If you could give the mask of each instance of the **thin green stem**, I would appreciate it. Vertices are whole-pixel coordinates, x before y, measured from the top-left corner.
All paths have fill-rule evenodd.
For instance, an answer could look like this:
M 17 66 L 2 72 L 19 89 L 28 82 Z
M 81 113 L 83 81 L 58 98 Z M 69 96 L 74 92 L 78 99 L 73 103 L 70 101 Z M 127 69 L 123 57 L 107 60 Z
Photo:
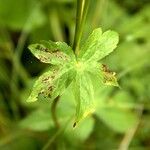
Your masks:
M 64 125 L 56 131 L 56 133 L 52 136 L 53 137 L 49 139 L 46 144 L 42 149 L 42 150 L 46 150 L 50 149 L 51 146 L 55 141 L 65 130 L 70 122 L 72 118 L 73 117 L 69 118 L 66 122 L 65 125 Z
M 94 10 L 92 11 L 94 11 L 93 14 L 91 21 L 92 19 L 92 28 L 97 28 L 97 25 L 98 27 L 100 23 L 101 25 L 101 21 L 105 13 L 105 12 L 107 9 L 108 0 L 100 0 L 96 1 L 95 7 L 96 6 Z
M 83 31 L 83 29 L 87 13 L 90 0 L 77 0 L 77 7 L 76 18 L 76 22 L 75 35 L 74 40 L 73 49 L 76 55 L 78 55 L 80 47 L 80 43 Z
M 138 114 L 139 118 L 136 123 L 134 127 L 130 128 L 125 134 L 119 146 L 118 150 L 128 150 L 131 143 L 135 135 L 135 134 L 137 131 L 142 119 L 143 110 L 143 106 L 142 105 L 138 111 Z
M 51 148 L 50 147 L 57 138 L 64 130 L 64 128 L 59 128 L 61 129 L 57 130 L 53 137 L 49 139 L 45 146 L 41 149 L 43 150 L 47 150 Z
M 86 16 L 89 4 L 89 0 L 77 0 L 77 7 L 76 20 L 76 24 L 75 35 L 73 47 L 75 53 L 77 56 L 79 52 L 79 48 L 82 35 L 84 23 L 85 23 Z M 53 120 L 56 128 L 59 128 L 60 127 L 56 113 L 56 109 L 58 101 L 59 101 L 59 97 L 58 97 L 53 101 L 51 109 L 52 117 Z

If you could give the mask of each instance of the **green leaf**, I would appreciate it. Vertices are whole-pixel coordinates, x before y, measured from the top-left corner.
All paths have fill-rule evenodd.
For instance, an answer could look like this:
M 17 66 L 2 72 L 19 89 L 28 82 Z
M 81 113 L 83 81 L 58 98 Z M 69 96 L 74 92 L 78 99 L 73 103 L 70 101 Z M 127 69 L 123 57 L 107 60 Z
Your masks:
M 73 51 L 71 47 L 69 46 L 64 42 L 56 42 L 56 44 L 58 48 L 58 49 L 62 49 L 60 50 L 65 53 L 69 56 L 71 56 L 69 57 L 73 60 L 72 61 L 76 59 L 76 58 Z
M 69 56 L 73 59 L 75 59 L 75 56 L 71 47 L 69 46 L 64 42 L 54 42 L 50 40 L 48 41 L 42 40 L 41 43 L 42 44 L 46 47 L 53 51 L 60 50 Z
M 99 87 L 100 89 L 100 86 L 108 85 L 112 86 L 116 86 L 119 87 L 119 85 L 117 81 L 116 74 L 115 72 L 110 71 L 106 65 L 96 62 L 94 63 L 87 63 L 86 70 L 89 74 L 91 76 L 98 79 L 97 83 L 96 84 L 98 83 L 99 85 L 98 89 Z
M 72 49 L 67 44 L 63 42 L 59 42 L 45 41 L 41 41 L 41 44 L 31 44 L 29 47 L 29 48 L 36 58 L 37 57 L 41 62 L 45 63 L 49 63 L 55 65 L 64 65 L 64 63 L 68 62 L 73 61 L 75 57 L 74 56 Z
M 74 91 L 76 103 L 76 113 L 75 122 L 73 126 L 75 127 L 78 122 L 83 119 L 88 115 L 94 112 L 95 108 L 94 107 L 94 92 L 92 82 L 88 74 L 86 73 L 78 73 L 76 77 L 74 87 Z
M 90 62 L 97 61 L 101 60 L 103 58 L 109 54 L 116 48 L 119 38 L 117 33 L 113 31 L 107 31 L 102 34 L 102 32 L 101 28 L 97 28 L 99 29 L 95 29 L 89 37 L 85 43 L 81 48 L 79 55 L 79 59 Z
M 30 95 L 27 101 L 29 102 L 33 102 L 39 99 L 37 98 L 41 95 L 45 97 L 50 97 L 48 98 L 52 99 L 56 98 L 59 95 L 61 95 L 71 82 L 74 75 L 75 75 L 73 69 L 70 67 L 68 66 L 64 67 L 60 69 L 53 69 L 47 72 L 40 76 L 38 80 L 35 83 L 33 87 L 33 90 Z
M 103 109 L 99 110 L 99 111 L 98 115 L 103 122 L 111 128 L 116 131 L 119 132 L 123 133 L 127 131 L 131 128 L 134 127 L 135 123 L 137 122 L 137 118 L 135 114 L 129 111 L 113 108 L 108 108 L 110 109 L 106 108 L 108 109 Z
M 54 126 L 54 125 L 51 115 L 50 108 L 48 109 L 40 109 L 35 111 L 30 114 L 24 119 L 21 121 L 19 125 L 21 126 L 19 127 L 30 129 L 36 131 L 44 131 L 49 129 Z

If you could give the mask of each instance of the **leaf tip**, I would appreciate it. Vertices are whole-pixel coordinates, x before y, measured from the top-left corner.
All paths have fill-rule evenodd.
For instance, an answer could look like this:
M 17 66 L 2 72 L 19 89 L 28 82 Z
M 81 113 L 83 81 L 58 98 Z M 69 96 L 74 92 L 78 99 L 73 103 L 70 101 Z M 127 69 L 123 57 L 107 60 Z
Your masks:
M 33 45 L 33 44 L 31 44 L 27 47 L 31 52 Z
M 33 102 L 37 101 L 37 97 L 33 98 L 30 96 L 29 97 L 27 100 L 27 102 L 30 102 L 28 103 Z

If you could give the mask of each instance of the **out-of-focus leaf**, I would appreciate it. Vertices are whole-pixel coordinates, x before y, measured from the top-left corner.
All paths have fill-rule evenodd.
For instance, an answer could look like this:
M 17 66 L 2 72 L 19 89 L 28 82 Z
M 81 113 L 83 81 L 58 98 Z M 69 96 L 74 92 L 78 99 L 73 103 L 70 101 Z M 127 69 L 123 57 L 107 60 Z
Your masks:
M 2 61 L 0 61 L 0 81 L 1 85 L 3 83 L 8 83 L 9 81 L 9 74 L 8 71 L 9 73 L 8 68 L 6 68 L 6 63 Z
M 38 149 L 40 145 L 40 142 L 36 142 L 38 141 L 32 137 L 31 138 L 28 134 L 27 136 L 26 133 L 22 132 L 23 133 L 18 133 L 17 131 L 15 132 L 10 134 L 5 137 L 4 138 L 4 139 L 0 141 L 0 149 L 7 150 L 18 150 L 16 149 L 26 150 L 28 149 L 33 150 Z M 9 142 L 8 140 L 9 137 Z
M 45 16 L 38 1 L 36 0 L 13 0 L 15 1 L 9 0 L 5 0 L 7 1 L 0 1 L 0 24 L 8 27 L 14 30 L 19 30 L 23 28 L 28 31 L 44 24 L 45 20 Z
M 19 127 L 25 128 L 36 131 L 44 131 L 49 129 L 54 126 L 53 121 L 51 115 L 50 107 L 48 110 L 48 108 L 46 109 L 40 109 L 35 111 L 30 114 L 24 119 L 21 121 L 19 125 L 21 126 Z
M 57 107 L 57 115 L 59 118 L 59 120 L 60 124 L 64 124 L 64 121 L 70 119 L 68 118 L 72 118 L 74 117 L 75 109 L 75 100 L 72 89 L 73 84 L 71 84 L 64 92 L 60 98 L 59 103 Z M 72 124 L 71 127 L 72 129 Z
M 122 92 L 117 94 L 111 99 L 100 99 L 98 102 L 96 112 L 97 116 L 107 125 L 114 130 L 118 132 L 119 132 L 123 133 L 127 131 L 135 126 L 138 120 L 138 115 L 130 109 L 136 107 L 134 103 L 132 101 L 132 97 L 126 93 Z

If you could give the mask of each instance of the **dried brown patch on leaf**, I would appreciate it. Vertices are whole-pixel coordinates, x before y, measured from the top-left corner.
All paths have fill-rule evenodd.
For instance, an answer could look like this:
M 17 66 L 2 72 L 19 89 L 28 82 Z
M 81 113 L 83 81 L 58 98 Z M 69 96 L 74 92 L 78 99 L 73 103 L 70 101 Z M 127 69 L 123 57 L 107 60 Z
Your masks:
M 118 86 L 119 88 L 119 85 L 117 81 L 116 74 L 115 72 L 110 71 L 110 69 L 104 64 L 102 64 L 102 70 L 101 68 L 103 76 L 103 81 L 105 85 L 107 85 Z

